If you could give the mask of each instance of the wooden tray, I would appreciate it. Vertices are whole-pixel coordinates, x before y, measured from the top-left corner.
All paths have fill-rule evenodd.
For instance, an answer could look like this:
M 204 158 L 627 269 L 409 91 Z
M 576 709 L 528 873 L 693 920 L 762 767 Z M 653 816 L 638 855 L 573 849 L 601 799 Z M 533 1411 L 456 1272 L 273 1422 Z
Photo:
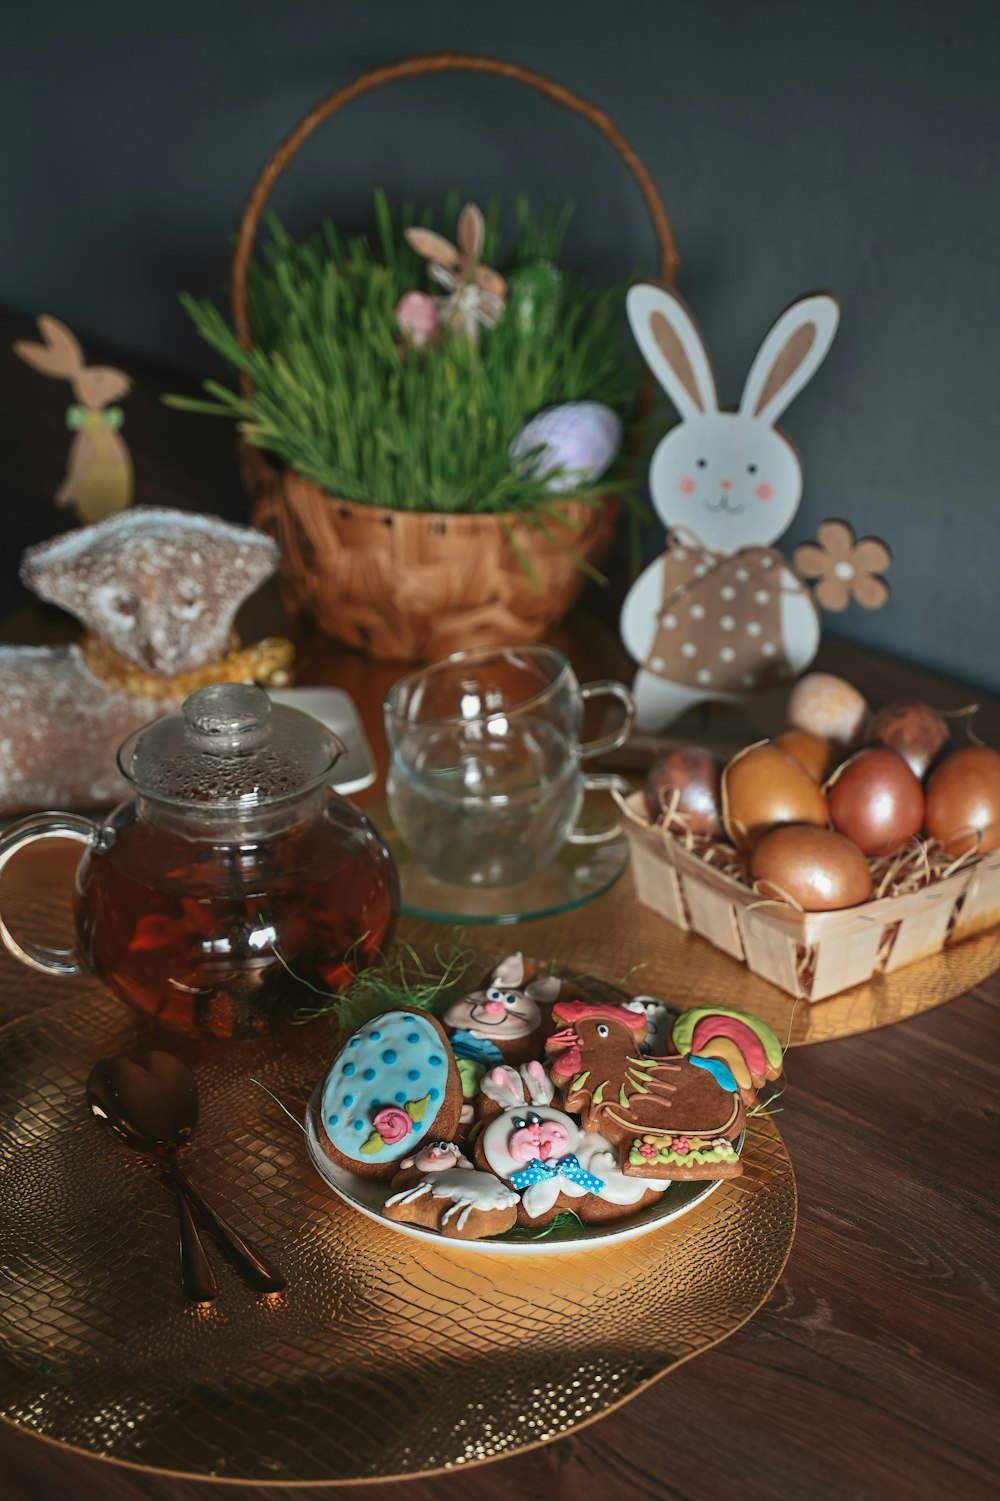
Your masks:
M 623 822 L 632 848 L 632 862 L 638 900 L 682 930 L 696 932 L 790 995 L 815 1002 L 932 955 L 1000 924 L 1000 850 L 992 851 L 977 862 L 917 893 L 877 900 L 838 912 L 800 913 L 784 905 L 768 904 L 738 880 L 707 865 L 667 832 L 645 819 L 643 794 L 635 793 L 626 802 L 631 816 Z

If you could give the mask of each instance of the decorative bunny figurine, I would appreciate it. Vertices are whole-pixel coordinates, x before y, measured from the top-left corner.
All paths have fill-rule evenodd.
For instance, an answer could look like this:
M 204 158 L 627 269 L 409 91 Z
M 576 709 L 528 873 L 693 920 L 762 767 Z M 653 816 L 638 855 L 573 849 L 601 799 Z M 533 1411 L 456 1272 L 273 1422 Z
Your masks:
M 101 366 L 87 367 L 80 344 L 68 328 L 52 316 L 42 315 L 37 320 L 44 344 L 16 341 L 14 351 L 27 363 L 44 374 L 69 380 L 77 402 L 67 410 L 67 424 L 74 432 L 67 463 L 66 475 L 54 498 L 58 506 L 72 505 L 81 523 L 93 522 L 130 506 L 134 493 L 134 473 L 130 453 L 119 431 L 123 421 L 121 409 L 111 404 L 125 397 L 131 389 L 131 379 L 119 369 Z
M 437 299 L 441 322 L 453 332 L 478 344 L 480 327 L 494 327 L 502 318 L 508 283 L 496 270 L 482 263 L 481 258 L 485 242 L 485 219 L 477 205 L 470 203 L 464 206 L 457 221 L 457 246 L 430 229 L 415 227 L 405 230 L 405 237 L 412 248 L 429 262 L 429 274 L 444 290 L 445 295 Z
M 674 293 L 653 285 L 637 285 L 627 295 L 628 318 L 642 354 L 678 410 L 682 420 L 657 445 L 650 471 L 651 500 L 668 530 L 667 552 L 644 570 L 625 598 L 620 624 L 622 639 L 639 666 L 633 687 L 639 728 L 661 730 L 699 700 L 736 699 L 790 682 L 811 662 L 819 643 L 819 618 L 810 593 L 773 546 L 796 514 L 802 491 L 802 472 L 796 451 L 773 424 L 823 362 L 836 330 L 840 311 L 833 296 L 818 293 L 795 302 L 774 324 L 753 361 L 738 411 L 720 410 L 709 356 L 690 312 Z

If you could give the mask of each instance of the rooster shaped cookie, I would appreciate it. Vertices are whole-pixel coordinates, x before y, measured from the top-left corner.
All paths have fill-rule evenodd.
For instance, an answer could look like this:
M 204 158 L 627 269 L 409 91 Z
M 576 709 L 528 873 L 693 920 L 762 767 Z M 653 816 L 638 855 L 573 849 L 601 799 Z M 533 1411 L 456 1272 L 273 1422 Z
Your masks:
M 565 1025 L 545 1043 L 552 1057 L 551 1078 L 562 1091 L 564 1110 L 579 1113 L 585 1131 L 599 1131 L 617 1146 L 622 1173 L 649 1179 L 715 1179 L 739 1176 L 741 1169 L 736 1143 L 743 1129 L 754 1076 L 761 1077 L 760 1057 L 780 1060 L 780 1046 L 768 1027 L 754 1018 L 742 1018 L 744 1032 L 729 1024 L 735 1013 L 699 1012 L 698 1049 L 685 1056 L 644 1057 L 639 1051 L 646 1032 L 646 1015 L 618 1006 L 569 1001 L 554 1006 L 554 1020 Z M 748 1085 L 742 1090 L 727 1060 L 710 1052 L 718 1030 L 742 1061 L 747 1037 L 757 1044 L 752 1065 L 738 1068 Z M 711 1025 L 715 1015 L 719 1018 L 717 1030 Z

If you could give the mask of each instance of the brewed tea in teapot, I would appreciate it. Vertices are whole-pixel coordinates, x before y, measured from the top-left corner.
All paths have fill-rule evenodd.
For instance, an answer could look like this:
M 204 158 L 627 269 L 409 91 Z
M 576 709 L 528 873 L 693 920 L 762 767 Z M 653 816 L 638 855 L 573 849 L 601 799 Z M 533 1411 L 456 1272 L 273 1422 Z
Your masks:
M 66 955 L 20 943 L 0 924 L 10 950 L 33 967 L 68 975 L 91 969 L 117 996 L 171 1028 L 226 1037 L 256 1036 L 274 1030 L 316 1001 L 314 990 L 336 993 L 377 956 L 391 936 L 398 912 L 398 884 L 391 856 L 373 825 L 327 785 L 329 775 L 342 747 L 322 725 L 296 709 L 272 704 L 264 690 L 248 685 L 219 684 L 197 690 L 185 702 L 180 714 L 153 722 L 124 742 L 118 765 L 136 792 L 100 825 L 76 815 L 39 814 L 23 820 L 0 837 L 0 869 L 25 842 L 61 834 L 86 844 L 76 877 L 77 954 Z

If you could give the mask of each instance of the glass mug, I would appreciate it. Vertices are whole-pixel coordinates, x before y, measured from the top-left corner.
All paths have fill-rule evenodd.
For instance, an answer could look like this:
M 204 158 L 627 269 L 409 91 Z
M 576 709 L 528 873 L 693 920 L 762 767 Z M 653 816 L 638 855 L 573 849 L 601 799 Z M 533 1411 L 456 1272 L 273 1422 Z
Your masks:
M 617 824 L 592 834 L 575 828 L 586 791 L 627 787 L 620 777 L 585 773 L 581 762 L 620 747 L 631 732 L 635 714 L 632 696 L 622 684 L 605 679 L 580 685 L 566 657 L 550 646 L 485 647 L 458 653 L 407 676 L 392 688 L 383 708 L 391 757 L 387 786 L 388 805 L 396 827 L 421 865 L 437 879 L 464 886 L 508 886 L 530 879 L 551 864 L 567 842 L 600 842 L 618 835 Z M 622 722 L 615 731 L 583 745 L 579 740 L 586 703 L 603 695 L 616 699 L 623 706 Z
M 342 749 L 335 736 L 302 711 L 273 703 L 257 686 L 221 684 L 199 689 L 185 700 L 181 713 L 155 721 L 126 739 L 117 760 L 135 795 L 99 823 L 78 815 L 46 812 L 23 819 L 0 836 L 0 871 L 21 847 L 39 838 L 70 838 L 86 846 L 76 875 L 76 951 L 55 950 L 17 941 L 0 916 L 0 937 L 14 956 L 37 970 L 65 976 L 93 972 L 117 997 L 175 1030 L 227 1037 L 259 1037 L 293 1020 L 299 1008 L 316 1002 L 312 991 L 337 992 L 378 955 L 391 936 L 398 911 L 398 882 L 392 858 L 372 824 L 329 787 L 330 772 Z

